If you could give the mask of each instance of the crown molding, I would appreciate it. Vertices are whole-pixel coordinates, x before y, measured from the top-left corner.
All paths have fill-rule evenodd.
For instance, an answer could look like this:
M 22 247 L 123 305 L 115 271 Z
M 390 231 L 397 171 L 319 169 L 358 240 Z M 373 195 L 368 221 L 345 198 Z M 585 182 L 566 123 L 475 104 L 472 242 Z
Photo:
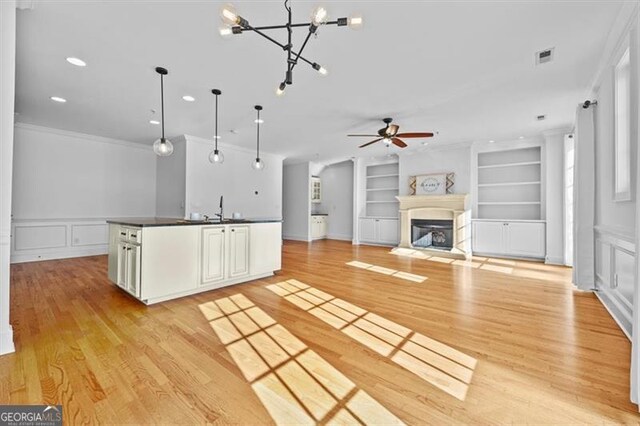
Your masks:
M 88 140 L 93 142 L 104 143 L 148 151 L 153 151 L 152 146 L 133 142 L 109 138 L 65 130 L 25 123 L 19 122 L 14 123 L 14 128 L 48 134 L 54 134 L 82 140 Z
M 562 135 L 563 136 L 569 133 L 572 133 L 572 128 L 567 126 L 566 127 L 562 127 L 553 129 L 546 130 L 542 132 L 542 136 L 545 137 Z
M 243 152 L 252 154 L 256 152 L 254 150 L 218 141 L 218 145 L 221 150 L 229 150 Z M 214 143 L 213 140 L 186 134 L 180 136 L 183 140 L 208 145 L 213 147 Z M 279 158 L 284 160 L 284 156 L 267 151 L 261 149 L 261 154 L 263 154 Z

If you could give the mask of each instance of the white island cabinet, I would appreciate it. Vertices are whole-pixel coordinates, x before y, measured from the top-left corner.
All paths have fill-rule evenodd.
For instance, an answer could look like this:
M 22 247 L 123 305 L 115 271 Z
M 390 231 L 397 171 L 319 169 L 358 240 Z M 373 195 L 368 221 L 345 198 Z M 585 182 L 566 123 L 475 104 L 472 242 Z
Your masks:
M 109 260 L 109 277 L 111 281 L 146 304 L 151 304 L 269 276 L 281 268 L 281 221 L 246 221 L 235 223 L 218 223 L 194 224 L 175 219 L 125 219 L 110 221 Z

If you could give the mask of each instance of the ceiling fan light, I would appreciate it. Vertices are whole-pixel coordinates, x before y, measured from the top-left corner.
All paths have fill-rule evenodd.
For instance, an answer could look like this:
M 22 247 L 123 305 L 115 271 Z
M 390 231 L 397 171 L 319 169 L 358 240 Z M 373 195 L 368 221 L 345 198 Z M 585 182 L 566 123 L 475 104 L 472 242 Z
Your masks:
M 328 13 L 325 7 L 321 6 L 317 6 L 312 12 L 311 17 L 311 21 L 313 25 L 317 27 L 318 26 L 323 24 L 327 22 L 328 18 Z
M 286 84 L 283 81 L 276 89 L 276 95 L 280 97 L 284 95 L 285 93 Z
M 229 25 L 236 25 L 240 23 L 240 18 L 238 15 L 234 6 L 230 4 L 224 4 L 220 10 L 220 15 L 223 22 Z
M 362 28 L 363 24 L 363 19 L 361 15 L 357 14 L 358 15 L 352 15 L 348 20 L 348 25 L 351 29 L 358 30 Z
M 384 137 L 383 142 L 386 146 L 390 146 L 392 143 L 391 139 L 389 138 L 385 138 Z
M 173 146 L 169 139 L 163 138 L 159 138 L 161 139 L 156 140 L 153 145 L 153 149 L 155 154 L 162 157 L 166 156 L 170 156 L 173 152 Z

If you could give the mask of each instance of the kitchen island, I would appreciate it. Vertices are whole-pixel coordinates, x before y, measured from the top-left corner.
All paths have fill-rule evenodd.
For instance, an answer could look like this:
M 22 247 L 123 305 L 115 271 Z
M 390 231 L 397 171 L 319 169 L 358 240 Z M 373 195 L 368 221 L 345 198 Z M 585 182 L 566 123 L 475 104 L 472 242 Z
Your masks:
M 281 219 L 258 219 L 211 221 L 203 222 L 172 218 L 123 218 L 108 220 L 109 228 L 108 276 L 113 283 L 146 304 L 156 303 L 269 276 L 281 268 L 281 250 L 282 246 Z

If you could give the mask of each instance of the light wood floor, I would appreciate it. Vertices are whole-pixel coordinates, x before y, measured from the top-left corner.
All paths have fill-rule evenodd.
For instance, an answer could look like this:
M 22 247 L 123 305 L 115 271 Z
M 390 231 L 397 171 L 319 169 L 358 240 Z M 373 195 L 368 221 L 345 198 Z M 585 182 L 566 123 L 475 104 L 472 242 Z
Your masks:
M 17 353 L 0 357 L 0 403 L 63 403 L 65 423 L 175 423 L 188 424 L 208 422 L 252 424 L 282 421 L 269 405 L 253 379 L 259 376 L 238 348 L 243 340 L 221 341 L 221 330 L 213 328 L 211 311 L 205 307 L 228 300 L 248 300 L 269 318 L 305 348 L 303 356 L 351 387 L 347 398 L 369 408 L 380 406 L 389 416 L 409 424 L 492 423 L 640 423 L 637 407 L 629 402 L 629 342 L 594 295 L 573 290 L 569 283 L 570 269 L 535 263 L 483 258 L 464 263 L 441 258 L 422 259 L 389 253 L 389 248 L 359 246 L 331 240 L 312 243 L 285 242 L 282 271 L 274 277 L 147 307 L 115 288 L 106 277 L 106 256 L 12 265 L 11 314 Z M 328 309 L 348 322 L 352 311 L 360 328 L 351 328 L 314 309 L 329 301 Z M 432 378 L 438 368 L 461 380 L 452 388 Z M 417 371 L 414 362 L 418 352 L 428 352 L 434 368 Z M 363 327 L 382 339 L 397 339 L 391 350 L 362 331 Z M 298 292 L 313 308 L 288 295 Z M 357 415 L 357 409 L 348 412 L 334 407 L 331 412 Z M 313 398 L 310 414 L 322 409 Z M 289 288 L 291 281 L 310 287 Z M 276 294 L 274 284 L 289 291 Z M 353 261 L 371 266 L 361 267 L 346 264 Z M 297 373 L 288 365 L 294 385 Z M 327 420 L 326 409 L 317 418 Z

